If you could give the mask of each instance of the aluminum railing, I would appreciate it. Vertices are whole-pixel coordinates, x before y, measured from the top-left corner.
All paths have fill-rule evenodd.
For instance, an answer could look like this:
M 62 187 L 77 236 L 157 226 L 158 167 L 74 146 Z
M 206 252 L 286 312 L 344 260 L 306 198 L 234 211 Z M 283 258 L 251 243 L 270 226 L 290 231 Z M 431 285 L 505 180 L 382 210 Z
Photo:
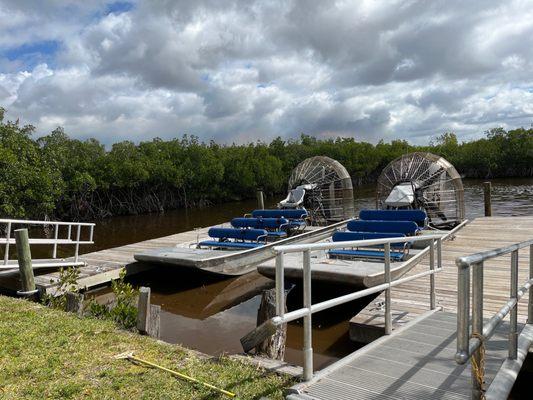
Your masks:
M 451 232 L 446 235 L 424 235 L 413 237 L 379 239 L 308 244 L 289 245 L 273 247 L 276 253 L 276 316 L 270 321 L 277 326 L 303 317 L 304 322 L 303 327 L 303 351 L 304 355 L 303 378 L 306 382 L 313 378 L 312 320 L 312 314 L 373 294 L 385 291 L 385 333 L 390 334 L 392 330 L 391 303 L 391 288 L 404 283 L 430 275 L 430 296 L 429 300 L 431 309 L 436 309 L 435 288 L 435 273 L 442 270 L 441 244 L 443 239 L 451 234 Z M 352 247 L 371 246 L 384 245 L 384 283 L 335 298 L 314 304 L 311 301 L 311 252 L 316 251 Z M 424 256 L 429 251 L 430 258 L 429 270 L 401 278 L 391 279 L 391 266 L 390 249 L 392 243 L 402 243 L 407 241 L 411 243 L 425 241 L 431 243 L 423 251 Z M 303 252 L 303 308 L 285 313 L 284 278 L 284 254 L 296 252 Z M 435 265 L 435 254 L 437 259 L 437 265 Z
M 457 364 L 463 364 L 473 357 L 478 366 L 483 355 L 480 349 L 482 342 L 489 339 L 507 315 L 510 314 L 509 333 L 508 360 L 516 360 L 518 351 L 518 335 L 517 331 L 518 319 L 518 302 L 533 284 L 533 239 L 505 247 L 457 258 L 456 263 L 458 267 L 457 330 L 457 352 L 455 357 Z M 511 253 L 510 268 L 510 298 L 488 322 L 483 323 L 483 300 L 484 261 Z M 529 246 L 529 278 L 519 290 L 518 286 L 519 250 Z M 482 399 L 483 391 L 478 379 L 472 376 L 472 399 Z M 533 297 L 530 292 L 528 304 L 528 315 L 527 320 L 528 324 L 533 324 Z M 472 315 L 470 320 L 470 286 L 472 286 Z
M 28 228 L 32 226 L 52 226 L 54 238 L 30 238 L 28 243 L 36 245 L 52 245 L 52 258 L 56 259 L 59 245 L 74 245 L 74 261 L 63 262 L 63 263 L 57 261 L 51 262 L 36 259 L 31 263 L 35 267 L 49 267 L 65 265 L 81 265 L 84 263 L 79 261 L 79 245 L 93 244 L 94 232 L 95 223 L 71 222 L 49 221 L 29 220 L 7 219 L 0 219 L 0 225 L 5 227 L 6 236 L 0 239 L 0 245 L 4 245 L 4 260 L 3 264 L 0 268 L 4 270 L 14 268 L 9 262 L 10 246 L 15 244 L 15 238 L 11 236 L 14 226 Z M 65 232 L 63 237 L 61 237 L 61 226 Z M 75 238 L 72 238 L 73 231 L 75 231 Z M 83 241 L 82 236 L 89 237 Z

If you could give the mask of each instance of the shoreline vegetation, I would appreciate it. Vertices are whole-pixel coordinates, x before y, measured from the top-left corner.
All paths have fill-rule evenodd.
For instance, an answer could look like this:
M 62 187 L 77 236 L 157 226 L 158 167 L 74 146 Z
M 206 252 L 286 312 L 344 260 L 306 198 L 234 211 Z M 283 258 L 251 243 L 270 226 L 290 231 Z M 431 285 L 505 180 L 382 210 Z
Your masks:
M 219 145 L 214 142 L 204 143 L 192 135 L 170 140 L 156 139 L 138 144 L 128 141 L 116 143 L 108 150 L 95 139 L 79 140 L 70 138 L 60 127 L 48 135 L 36 139 L 32 137 L 34 127 L 4 120 L 4 110 L 0 107 L 0 216 L 18 218 L 84 220 L 97 220 L 112 216 L 156 212 L 179 208 L 203 206 L 252 198 L 259 186 L 268 195 L 284 193 L 290 172 L 303 159 L 316 155 L 325 155 L 337 160 L 345 166 L 352 177 L 355 186 L 374 181 L 388 163 L 402 154 L 414 151 L 428 151 L 446 157 L 465 178 L 533 177 L 533 128 L 506 131 L 499 127 L 486 132 L 484 138 L 460 143 L 454 133 L 445 133 L 439 136 L 428 146 L 414 146 L 403 140 L 394 140 L 389 143 L 381 141 L 375 145 L 350 138 L 320 140 L 303 134 L 297 139 L 284 140 L 278 137 L 269 143 L 260 142 L 241 145 Z
M 283 398 L 283 390 L 294 383 L 293 378 L 268 372 L 250 363 L 225 356 L 214 358 L 184 348 L 178 345 L 172 345 L 117 328 L 114 322 L 92 318 L 80 318 L 73 314 L 24 300 L 0 296 L 0 320 L 0 368 L 2 375 L 0 382 L 0 395 L 1 399 L 84 398 L 98 399 L 115 398 L 146 399 L 207 399 L 228 398 L 201 386 L 177 379 L 171 375 L 156 369 L 134 364 L 114 356 L 125 352 L 134 351 L 136 356 L 236 393 L 239 400 L 266 397 L 277 400 Z

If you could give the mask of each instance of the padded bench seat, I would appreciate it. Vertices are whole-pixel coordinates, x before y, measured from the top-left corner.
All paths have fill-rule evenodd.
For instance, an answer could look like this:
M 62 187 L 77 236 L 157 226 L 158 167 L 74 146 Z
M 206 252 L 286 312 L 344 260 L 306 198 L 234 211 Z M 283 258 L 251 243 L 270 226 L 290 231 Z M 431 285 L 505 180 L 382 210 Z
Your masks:
M 339 249 L 337 250 L 330 250 L 328 253 L 329 256 L 340 257 L 348 257 L 369 258 L 384 259 L 386 254 L 382 251 L 376 250 L 358 250 L 360 249 L 352 250 Z M 402 261 L 406 255 L 402 252 L 390 251 L 390 257 L 392 261 Z
M 347 225 L 347 230 L 355 232 L 365 232 L 388 233 L 399 233 L 407 235 L 415 235 L 420 229 L 416 223 L 412 221 L 390 221 L 368 220 L 350 220 Z
M 262 246 L 266 243 L 267 231 L 262 229 L 248 229 L 226 228 L 215 228 L 209 228 L 208 235 L 213 239 L 220 239 L 218 240 L 208 240 L 198 243 L 198 247 L 216 247 L 235 248 L 248 249 Z
M 264 243 L 237 242 L 229 241 L 224 242 L 224 241 L 209 240 L 207 241 L 203 241 L 197 244 L 199 245 L 197 246 L 214 247 L 237 248 L 242 248 L 247 249 L 259 247 L 264 245 Z
M 410 221 L 415 222 L 418 226 L 422 228 L 426 226 L 427 222 L 427 215 L 425 211 L 420 209 L 411 209 L 389 210 L 380 210 L 364 209 L 359 212 L 359 217 L 361 220 L 398 221 Z

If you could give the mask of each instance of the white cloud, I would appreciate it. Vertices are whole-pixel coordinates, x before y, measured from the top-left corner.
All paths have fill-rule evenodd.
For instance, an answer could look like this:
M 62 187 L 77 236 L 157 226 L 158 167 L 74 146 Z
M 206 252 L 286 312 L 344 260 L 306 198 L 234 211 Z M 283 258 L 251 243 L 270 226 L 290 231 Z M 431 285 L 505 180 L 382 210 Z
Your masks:
M 423 144 L 444 131 L 454 130 L 464 139 L 479 137 L 486 128 L 529 126 L 533 119 L 533 23 L 533 7 L 526 1 L 481 1 L 464 3 L 459 1 L 280 1 L 144 1 L 125 12 L 105 13 L 107 2 L 49 2 L 0 0 L 0 47 L 0 105 L 8 109 L 8 117 L 37 125 L 38 133 L 45 134 L 61 124 L 71 136 L 96 137 L 106 143 L 127 139 L 138 141 L 157 137 L 170 138 L 186 133 L 223 142 L 240 142 L 306 133 L 325 136 L 352 135 L 361 140 L 404 138 Z M 58 50 L 43 62 L 30 63 L 23 57 L 7 57 L 8 51 L 43 41 L 58 41 Z

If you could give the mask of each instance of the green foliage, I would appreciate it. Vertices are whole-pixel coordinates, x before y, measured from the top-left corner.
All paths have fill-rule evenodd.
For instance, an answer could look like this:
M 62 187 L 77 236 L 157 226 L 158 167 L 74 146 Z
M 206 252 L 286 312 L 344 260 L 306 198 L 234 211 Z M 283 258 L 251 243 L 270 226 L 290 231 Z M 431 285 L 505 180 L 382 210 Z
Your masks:
M 55 294 L 45 294 L 41 300 L 43 304 L 58 309 L 65 310 L 66 306 L 66 292 L 77 292 L 78 290 L 77 282 L 79 278 L 79 269 L 72 267 L 67 268 L 60 268 L 59 273 L 59 277 L 58 284 L 55 289 Z
M 88 314 L 97 318 L 113 320 L 119 327 L 129 330 L 133 329 L 136 325 L 137 314 L 138 312 L 137 306 L 138 290 L 128 283 L 124 281 L 125 275 L 125 269 L 123 269 L 118 279 L 112 281 L 111 285 L 112 291 L 115 296 L 115 300 L 112 304 L 106 305 L 99 304 L 94 300 L 91 301 L 88 308 Z
M 49 216 L 65 219 L 97 219 L 113 215 L 158 212 L 172 208 L 200 206 L 255 197 L 255 189 L 261 186 L 267 195 L 279 194 L 285 191 L 290 171 L 301 161 L 310 156 L 325 155 L 336 159 L 346 167 L 356 185 L 374 181 L 384 167 L 394 158 L 412 151 L 429 151 L 443 156 L 449 160 L 464 177 L 478 177 L 533 176 L 533 128 L 507 131 L 499 127 L 488 131 L 483 139 L 460 143 L 455 133 L 448 132 L 436 137 L 429 146 L 414 146 L 403 140 L 394 140 L 389 143 L 381 141 L 375 145 L 350 138 L 341 138 L 321 140 L 304 134 L 297 139 L 282 140 L 279 136 L 269 144 L 260 142 L 244 145 L 219 145 L 213 142 L 205 143 L 192 136 L 165 141 L 158 138 L 137 145 L 128 141 L 115 143 L 108 152 L 95 138 L 83 141 L 70 138 L 60 127 L 36 141 L 32 137 L 34 127 L 3 121 L 3 109 L 0 108 L 0 217 L 42 218 Z

